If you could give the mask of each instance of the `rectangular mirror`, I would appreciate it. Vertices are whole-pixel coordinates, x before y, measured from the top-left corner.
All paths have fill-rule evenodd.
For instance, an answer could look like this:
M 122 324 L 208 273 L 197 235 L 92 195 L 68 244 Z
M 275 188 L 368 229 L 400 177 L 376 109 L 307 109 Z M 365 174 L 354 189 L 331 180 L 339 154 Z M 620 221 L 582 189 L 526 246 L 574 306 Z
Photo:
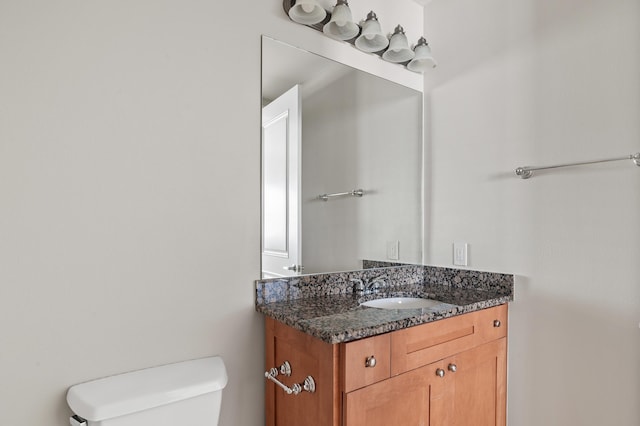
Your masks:
M 396 263 L 422 263 L 423 100 L 420 92 L 263 36 L 262 41 L 262 258 L 262 278 L 363 269 L 370 261 Z

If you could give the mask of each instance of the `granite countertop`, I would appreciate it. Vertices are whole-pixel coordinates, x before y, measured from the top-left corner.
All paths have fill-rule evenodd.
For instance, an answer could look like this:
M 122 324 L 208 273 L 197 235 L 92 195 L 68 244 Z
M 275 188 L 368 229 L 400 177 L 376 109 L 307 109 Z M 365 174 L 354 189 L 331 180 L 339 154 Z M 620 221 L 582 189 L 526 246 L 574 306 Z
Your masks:
M 286 297 L 273 301 L 257 298 L 256 311 L 331 344 L 351 341 L 442 319 L 507 303 L 513 300 L 513 276 L 504 276 L 512 278 L 506 280 L 507 284 L 478 286 L 468 285 L 449 285 L 426 280 L 419 282 L 412 282 L 383 289 L 377 293 L 364 296 L 355 294 L 351 291 L 328 291 L 303 297 Z M 380 298 L 401 297 L 419 297 L 437 300 L 443 303 L 430 308 L 416 309 L 383 309 L 360 306 L 363 301 Z M 296 287 L 302 287 L 299 282 Z

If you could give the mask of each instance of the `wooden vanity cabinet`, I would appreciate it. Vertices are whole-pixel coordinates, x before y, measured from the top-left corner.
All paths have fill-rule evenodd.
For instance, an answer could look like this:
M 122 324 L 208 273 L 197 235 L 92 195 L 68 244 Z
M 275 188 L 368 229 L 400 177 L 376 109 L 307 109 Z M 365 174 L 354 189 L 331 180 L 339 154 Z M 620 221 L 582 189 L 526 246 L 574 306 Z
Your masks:
M 425 426 L 506 426 L 506 368 L 507 304 L 351 342 L 333 345 L 321 341 L 269 318 L 266 322 L 266 360 L 268 368 L 281 365 L 286 359 L 292 365 L 291 377 L 277 377 L 289 385 L 302 382 L 307 375 L 312 375 L 316 382 L 316 392 L 288 395 L 269 380 L 266 386 L 266 425 L 271 426 L 301 425 L 336 426 L 416 425 Z

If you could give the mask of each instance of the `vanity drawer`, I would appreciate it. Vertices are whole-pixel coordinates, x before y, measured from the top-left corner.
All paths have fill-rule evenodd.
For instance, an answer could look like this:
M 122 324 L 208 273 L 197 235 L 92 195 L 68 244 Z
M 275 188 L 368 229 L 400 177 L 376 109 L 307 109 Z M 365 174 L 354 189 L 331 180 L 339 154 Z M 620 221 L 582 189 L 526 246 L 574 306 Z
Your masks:
M 340 348 L 342 391 L 347 392 L 364 387 L 377 382 L 381 381 L 390 377 L 390 355 L 391 335 L 388 333 L 342 344 Z
M 391 333 L 391 375 L 394 376 L 419 367 L 435 362 L 444 358 L 464 351 L 493 340 L 507 336 L 507 304 L 499 306 L 401 330 Z

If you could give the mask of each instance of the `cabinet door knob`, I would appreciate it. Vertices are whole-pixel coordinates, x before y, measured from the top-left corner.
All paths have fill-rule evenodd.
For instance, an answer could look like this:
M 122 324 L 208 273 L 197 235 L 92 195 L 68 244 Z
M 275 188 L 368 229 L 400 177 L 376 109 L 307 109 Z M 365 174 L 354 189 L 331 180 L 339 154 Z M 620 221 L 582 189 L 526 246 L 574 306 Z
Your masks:
M 499 320 L 494 320 L 493 325 L 493 326 L 497 328 L 501 326 L 501 321 Z
M 454 373 L 457 371 L 457 367 L 456 364 L 449 364 L 448 366 L 448 370 Z
M 366 368 L 372 367 L 371 368 L 375 367 L 377 362 L 374 356 L 373 355 L 371 356 L 366 358 L 365 365 Z
M 436 375 L 441 378 L 445 376 L 445 371 L 442 369 L 438 368 L 436 371 Z

